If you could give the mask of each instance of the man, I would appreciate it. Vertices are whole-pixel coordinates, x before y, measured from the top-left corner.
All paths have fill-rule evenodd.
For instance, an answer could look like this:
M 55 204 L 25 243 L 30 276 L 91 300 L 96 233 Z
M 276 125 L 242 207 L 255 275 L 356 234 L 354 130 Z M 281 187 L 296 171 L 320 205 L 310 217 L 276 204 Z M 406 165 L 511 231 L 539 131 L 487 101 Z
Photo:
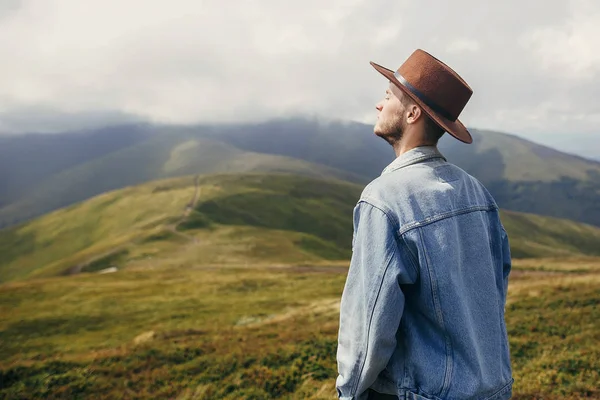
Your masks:
M 416 50 L 396 72 L 371 62 L 371 65 L 391 82 L 383 100 L 376 107 L 379 116 L 373 132 L 392 145 L 397 157 L 380 175 L 365 188 L 354 210 L 353 254 L 342 298 L 337 356 L 339 374 L 336 383 L 339 399 L 506 399 L 511 397 L 513 383 L 504 312 L 511 261 L 507 235 L 501 223 L 496 202 L 479 181 L 446 160 L 436 147 L 439 138 L 446 132 L 465 143 L 472 143 L 471 135 L 457 118 L 472 95 L 472 89 L 452 69 L 425 51 Z

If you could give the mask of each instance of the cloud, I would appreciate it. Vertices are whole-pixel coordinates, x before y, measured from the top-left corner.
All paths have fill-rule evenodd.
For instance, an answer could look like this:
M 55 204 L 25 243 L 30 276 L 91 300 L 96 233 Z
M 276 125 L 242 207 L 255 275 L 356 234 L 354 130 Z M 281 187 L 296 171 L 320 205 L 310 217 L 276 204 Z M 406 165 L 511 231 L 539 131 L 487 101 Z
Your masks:
M 0 1 L 0 19 L 1 19 L 8 16 L 12 13 L 16 11 L 20 8 L 22 4 L 22 0 L 4 0 Z
M 32 132 L 59 132 L 91 129 L 111 125 L 116 125 L 138 123 L 146 121 L 142 118 L 125 114 L 119 111 L 108 111 L 60 112 L 51 108 L 37 107 L 26 107 L 15 109 L 8 113 L 0 113 L 0 134 L 5 133 L 13 133 L 21 131 Z
M 480 45 L 476 40 L 468 38 L 460 38 L 450 42 L 446 48 L 446 51 L 449 53 L 474 52 L 479 51 Z
M 562 24 L 550 26 L 543 26 L 533 29 L 521 38 L 523 45 L 534 53 L 538 60 L 542 71 L 551 76 L 558 75 L 563 78 L 574 80 L 590 80 L 594 81 L 599 78 L 600 66 L 600 52 L 598 51 L 600 43 L 600 7 L 588 0 L 574 0 L 572 4 L 571 13 Z
M 387 84 L 367 63 L 372 60 L 395 70 L 417 48 L 426 49 L 453 67 L 476 91 L 460 119 L 468 125 L 541 137 L 548 132 L 597 132 L 598 112 L 595 99 L 600 85 L 598 53 L 591 50 L 600 47 L 598 30 L 600 5 L 593 1 L 530 1 L 527 8 L 515 0 L 491 4 L 472 0 L 411 2 L 407 0 L 347 0 L 288 2 L 273 0 L 241 0 L 226 4 L 217 0 L 106 0 L 92 3 L 79 0 L 12 1 L 0 4 L 0 52 L 6 61 L 0 64 L 0 125 L 15 130 L 55 130 L 73 115 L 71 126 L 85 123 L 86 117 L 99 124 L 105 114 L 108 121 L 128 119 L 173 123 L 251 121 L 298 114 L 374 122 L 375 106 Z M 53 114 L 61 118 L 38 117 Z

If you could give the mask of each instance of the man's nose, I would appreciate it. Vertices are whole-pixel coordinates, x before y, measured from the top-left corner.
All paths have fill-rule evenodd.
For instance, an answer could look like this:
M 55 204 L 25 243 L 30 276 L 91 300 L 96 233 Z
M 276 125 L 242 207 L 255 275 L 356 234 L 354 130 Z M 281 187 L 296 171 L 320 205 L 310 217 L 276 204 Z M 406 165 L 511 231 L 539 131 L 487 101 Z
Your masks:
M 376 109 L 379 111 L 381 111 L 383 107 L 381 103 L 377 103 L 376 105 Z

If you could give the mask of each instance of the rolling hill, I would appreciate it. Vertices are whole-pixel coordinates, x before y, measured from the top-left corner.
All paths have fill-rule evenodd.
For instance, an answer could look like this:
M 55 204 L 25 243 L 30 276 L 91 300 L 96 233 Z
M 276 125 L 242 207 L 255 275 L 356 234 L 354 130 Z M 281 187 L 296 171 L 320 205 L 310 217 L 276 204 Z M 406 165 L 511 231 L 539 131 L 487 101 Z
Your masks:
M 473 144 L 466 145 L 446 135 L 440 141 L 440 149 L 449 161 L 461 167 L 484 183 L 502 208 L 569 219 L 600 226 L 600 163 L 552 149 L 509 134 L 485 130 L 471 129 L 474 140 Z M 241 127 L 226 127 L 211 133 L 214 137 L 243 149 L 295 157 L 361 175 L 369 179 L 377 177 L 394 156 L 390 147 L 382 140 L 373 135 L 371 126 L 357 123 L 328 123 L 297 119 L 273 121 Z
M 20 199 L 24 195 L 33 187 L 46 180 L 53 175 L 69 169 L 85 162 L 134 145 L 148 139 L 152 131 L 151 127 L 144 125 L 127 125 L 75 133 L 50 134 L 32 134 L 4 136 L 0 134 L 0 208 Z
M 28 135 L 0 138 L 0 227 L 12 225 L 108 191 L 158 179 L 194 174 L 207 174 L 223 172 L 287 172 L 319 177 L 333 177 L 363 184 L 377 176 L 394 157 L 390 147 L 372 134 L 372 126 L 356 123 L 326 122 L 303 119 L 286 119 L 253 124 L 185 127 L 137 125 L 108 128 L 99 131 L 53 135 Z M 474 144 L 466 145 L 446 136 L 441 141 L 440 148 L 449 161 L 455 163 L 482 181 L 504 209 L 564 218 L 600 226 L 600 163 L 557 151 L 508 134 L 472 129 Z
M 447 139 L 440 146 L 449 159 L 481 180 L 494 196 L 500 206 L 508 209 L 544 215 L 556 216 L 590 224 L 600 226 L 600 163 L 554 150 L 522 139 L 518 137 L 490 131 L 474 131 L 474 146 L 468 151 L 456 141 Z
M 29 278 L 98 271 L 113 266 L 120 268 L 141 269 L 172 267 L 190 267 L 322 263 L 341 262 L 345 265 L 351 254 L 352 210 L 362 190 L 362 186 L 338 180 L 286 174 L 220 174 L 195 177 L 189 176 L 156 181 L 103 194 L 20 225 L 0 231 L 0 282 Z M 559 257 L 589 255 L 600 255 L 600 228 L 560 219 L 503 211 L 502 217 L 509 234 L 514 257 Z
M 229 144 L 183 132 L 171 132 L 154 135 L 133 145 L 104 154 L 60 171 L 32 185 L 19 200 L 0 208 L 0 227 L 7 226 L 36 217 L 50 211 L 58 209 L 108 191 L 158 179 L 198 173 L 208 174 L 222 172 L 232 173 L 243 172 L 284 172 L 317 177 L 331 177 L 359 182 L 361 178 L 351 173 L 289 157 L 241 150 Z

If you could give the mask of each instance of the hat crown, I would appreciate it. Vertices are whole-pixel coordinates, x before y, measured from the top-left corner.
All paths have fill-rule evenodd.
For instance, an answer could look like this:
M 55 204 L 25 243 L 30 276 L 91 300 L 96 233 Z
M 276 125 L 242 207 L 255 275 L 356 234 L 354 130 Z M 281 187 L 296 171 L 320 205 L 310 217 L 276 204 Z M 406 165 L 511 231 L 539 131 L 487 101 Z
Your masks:
M 425 51 L 419 49 L 414 51 L 408 59 L 398 68 L 397 73 L 407 81 L 419 95 L 422 101 L 432 108 L 446 115 L 448 119 L 453 121 L 457 120 L 473 93 L 468 84 L 454 71 L 444 63 Z

